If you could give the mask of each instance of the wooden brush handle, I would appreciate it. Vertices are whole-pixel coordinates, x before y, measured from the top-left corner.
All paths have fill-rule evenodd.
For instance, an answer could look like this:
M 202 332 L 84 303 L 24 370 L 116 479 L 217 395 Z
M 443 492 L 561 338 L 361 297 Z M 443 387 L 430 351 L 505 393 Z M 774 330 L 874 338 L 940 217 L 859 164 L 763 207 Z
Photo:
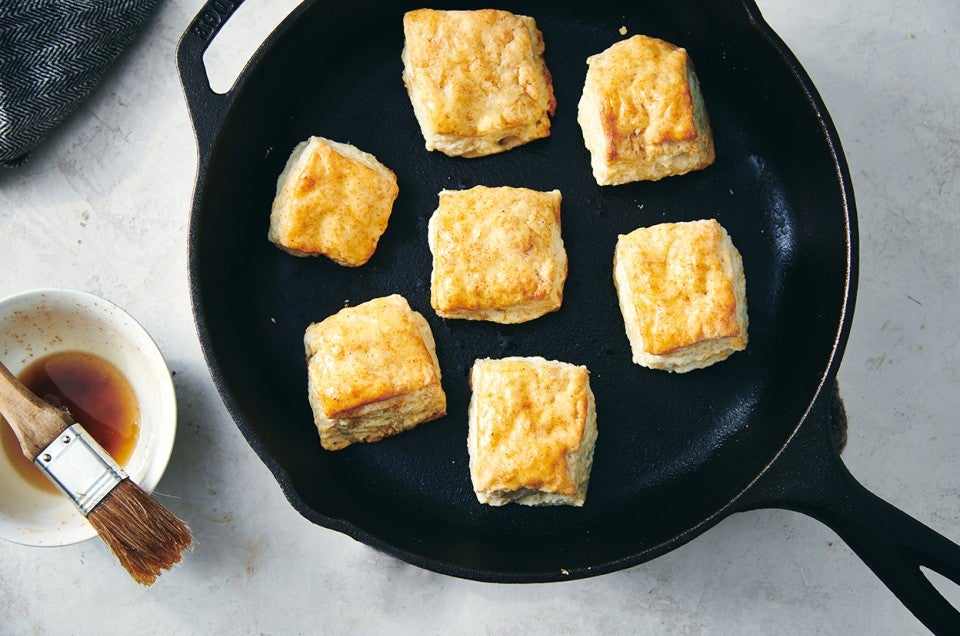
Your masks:
M 32 461 L 66 428 L 74 423 L 68 412 L 53 406 L 39 398 L 18 380 L 1 361 L 0 363 L 0 413 L 10 426 L 18 438 L 23 454 Z

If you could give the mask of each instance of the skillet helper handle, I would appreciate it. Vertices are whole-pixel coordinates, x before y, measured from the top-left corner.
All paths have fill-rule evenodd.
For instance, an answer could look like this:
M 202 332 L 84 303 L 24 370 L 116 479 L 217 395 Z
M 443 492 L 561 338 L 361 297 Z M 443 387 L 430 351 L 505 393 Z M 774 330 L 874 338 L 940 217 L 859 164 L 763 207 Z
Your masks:
M 848 471 L 831 436 L 828 408 L 823 404 L 810 413 L 781 454 L 747 491 L 736 507 L 741 510 L 775 507 L 797 511 L 817 519 L 835 531 L 917 618 L 935 634 L 960 634 L 960 613 L 933 585 L 920 568 L 925 567 L 960 585 L 960 546 L 888 503 L 865 488 Z
M 201 159 L 207 156 L 226 113 L 228 104 L 232 98 L 232 91 L 222 94 L 212 90 L 202 57 L 212 41 L 243 0 L 209 0 L 193 20 L 179 42 L 177 52 L 177 60 L 180 77 L 198 140 Z

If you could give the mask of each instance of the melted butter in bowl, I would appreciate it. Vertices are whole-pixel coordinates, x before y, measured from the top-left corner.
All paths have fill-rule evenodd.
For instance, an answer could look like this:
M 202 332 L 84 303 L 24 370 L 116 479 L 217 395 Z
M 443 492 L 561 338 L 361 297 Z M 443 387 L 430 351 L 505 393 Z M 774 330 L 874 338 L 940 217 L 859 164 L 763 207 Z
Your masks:
M 165 470 L 172 451 L 176 428 L 176 401 L 170 373 L 157 346 L 140 324 L 116 305 L 84 292 L 60 289 L 47 289 L 27 292 L 0 300 L 0 360 L 42 399 L 68 407 L 73 416 L 115 459 L 144 490 L 151 492 Z M 95 536 L 94 530 L 63 495 L 56 491 L 27 459 L 20 460 L 18 444 L 5 422 L 0 424 L 4 452 L 0 452 L 0 538 L 27 545 L 49 546 L 75 543 Z
M 47 355 L 31 362 L 19 375 L 18 379 L 37 396 L 53 405 L 67 410 L 72 416 L 111 456 L 121 467 L 125 467 L 137 444 L 140 428 L 140 411 L 136 395 L 127 379 L 114 365 L 102 357 L 82 351 L 65 351 Z M 11 428 L 4 425 L 0 429 L 3 450 L 14 469 L 29 483 L 39 489 L 54 493 L 58 490 L 30 460 L 22 455 L 19 444 Z

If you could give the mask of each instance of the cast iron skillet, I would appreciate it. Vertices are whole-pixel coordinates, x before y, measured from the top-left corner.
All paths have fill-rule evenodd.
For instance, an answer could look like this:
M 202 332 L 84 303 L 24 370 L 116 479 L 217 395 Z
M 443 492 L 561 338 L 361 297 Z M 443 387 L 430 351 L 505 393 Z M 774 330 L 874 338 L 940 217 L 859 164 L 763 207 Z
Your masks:
M 834 528 L 920 619 L 938 631 L 959 625 L 960 616 L 922 575 L 921 564 L 960 582 L 960 548 L 865 490 L 849 475 L 830 440 L 827 402 L 851 322 L 856 285 L 857 243 L 853 191 L 840 143 L 823 103 L 800 65 L 748 0 L 657 2 L 626 10 L 620 2 L 516 2 L 504 7 L 536 18 L 545 38 L 558 106 L 550 137 L 486 159 L 457 159 L 426 151 L 401 80 L 402 13 L 419 5 L 393 2 L 303 3 L 268 38 L 229 93 L 211 91 L 201 56 L 238 2 L 209 1 L 180 41 L 177 60 L 199 142 L 199 164 L 190 236 L 191 290 L 201 344 L 226 406 L 252 447 L 271 469 L 293 506 L 310 519 L 419 566 L 458 577 L 501 582 L 559 581 L 609 572 L 646 561 L 692 539 L 731 513 L 762 507 L 783 507 L 808 513 Z M 466 445 L 467 373 L 475 358 L 532 354 L 587 365 L 598 404 L 599 434 L 587 504 L 582 509 L 480 506 L 471 492 Z M 632 364 L 612 282 L 611 259 L 617 236 L 642 225 L 713 217 L 725 225 L 744 258 L 751 338 L 747 350 L 707 369 L 679 375 L 648 370 Z M 440 190 L 479 184 L 561 189 L 564 236 L 570 267 L 562 310 L 526 324 L 510 326 L 438 319 L 429 306 L 430 259 L 425 228 Z M 304 328 L 345 306 L 397 291 L 428 319 L 436 337 L 450 415 L 379 443 L 325 453 L 318 443 L 305 393 Z M 601 188 L 593 182 L 575 114 L 589 56 L 621 39 L 620 26 L 685 46 L 696 65 L 714 128 L 717 162 L 704 171 L 655 182 Z M 294 145 L 312 134 L 345 141 L 374 154 L 399 175 L 400 195 L 373 260 L 359 269 L 341 268 L 324 258 L 298 259 L 267 243 L 268 216 L 277 176 Z M 435 8 L 479 8 L 445 1 Z

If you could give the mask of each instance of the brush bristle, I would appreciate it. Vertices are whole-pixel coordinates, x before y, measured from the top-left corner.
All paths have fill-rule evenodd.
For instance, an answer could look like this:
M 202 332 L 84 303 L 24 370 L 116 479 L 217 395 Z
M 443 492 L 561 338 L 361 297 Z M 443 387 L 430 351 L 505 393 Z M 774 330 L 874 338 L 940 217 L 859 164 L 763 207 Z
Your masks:
M 86 517 L 131 576 L 140 584 L 151 585 L 162 571 L 170 568 L 181 560 L 183 551 L 193 543 L 188 526 L 158 503 L 135 483 L 126 478 Z

